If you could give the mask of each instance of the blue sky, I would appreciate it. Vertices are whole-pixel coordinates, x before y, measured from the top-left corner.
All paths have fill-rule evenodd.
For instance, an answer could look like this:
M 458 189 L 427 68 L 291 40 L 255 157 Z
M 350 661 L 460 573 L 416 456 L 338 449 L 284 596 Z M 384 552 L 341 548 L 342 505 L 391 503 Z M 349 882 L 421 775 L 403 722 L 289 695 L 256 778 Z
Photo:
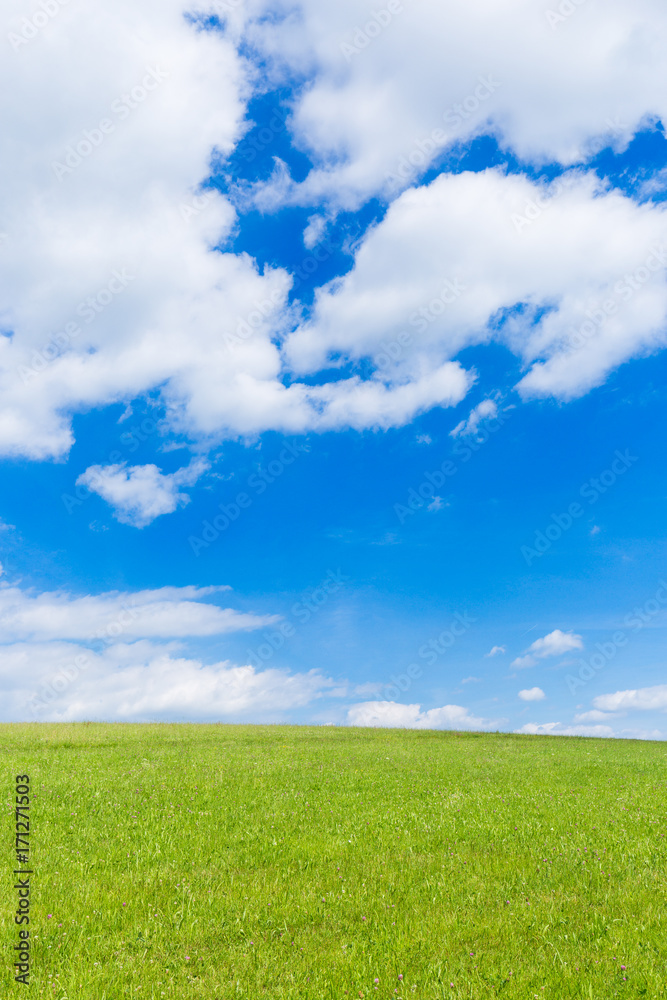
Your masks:
M 6 155 L 0 220 L 2 267 L 0 447 L 0 677 L 3 719 L 263 721 L 476 729 L 665 739 L 664 634 L 667 617 L 664 442 L 667 242 L 663 216 L 667 153 L 659 84 L 660 64 L 647 35 L 667 31 L 667 16 L 658 5 L 612 2 L 605 17 L 614 29 L 589 62 L 601 15 L 590 3 L 569 14 L 508 4 L 453 4 L 448 22 L 438 4 L 391 4 L 379 19 L 357 3 L 216 2 L 196 8 L 144 2 L 106 10 L 108 59 L 77 12 L 64 8 L 34 35 L 17 16 L 7 26 L 12 78 L 30 95 L 24 121 L 4 103 Z M 65 40 L 75 65 L 63 65 Z

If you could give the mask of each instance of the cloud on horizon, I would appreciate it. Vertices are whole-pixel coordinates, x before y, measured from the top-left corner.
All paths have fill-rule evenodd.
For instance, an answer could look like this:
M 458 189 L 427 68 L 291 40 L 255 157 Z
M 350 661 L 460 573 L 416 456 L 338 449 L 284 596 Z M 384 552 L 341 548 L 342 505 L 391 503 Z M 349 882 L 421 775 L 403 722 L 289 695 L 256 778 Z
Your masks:
M 422 712 L 420 704 L 408 705 L 384 701 L 358 703 L 348 709 L 346 721 L 351 726 L 418 729 L 496 730 L 504 720 L 489 720 L 474 716 L 466 708 L 455 705 L 448 705 Z

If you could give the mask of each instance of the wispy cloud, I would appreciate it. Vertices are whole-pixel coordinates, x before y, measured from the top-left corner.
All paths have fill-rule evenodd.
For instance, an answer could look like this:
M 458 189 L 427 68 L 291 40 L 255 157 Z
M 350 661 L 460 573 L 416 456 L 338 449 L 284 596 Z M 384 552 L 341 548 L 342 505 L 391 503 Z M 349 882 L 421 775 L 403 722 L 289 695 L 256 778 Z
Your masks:
M 483 421 L 496 417 L 498 412 L 498 407 L 496 402 L 492 399 L 486 399 L 473 408 L 467 419 L 462 421 L 450 432 L 450 436 L 454 437 L 458 437 L 477 434 L 480 425 Z
M 108 592 L 95 595 L 76 596 L 63 591 L 39 593 L 4 584 L 0 588 L 0 641 L 6 643 L 18 641 L 93 640 L 98 634 L 121 635 L 126 639 L 155 638 L 204 637 L 257 629 L 281 620 L 277 615 L 257 615 L 219 606 L 206 600 L 228 589 L 224 587 L 165 587 L 155 590 Z M 113 631 L 107 631 L 113 623 Z

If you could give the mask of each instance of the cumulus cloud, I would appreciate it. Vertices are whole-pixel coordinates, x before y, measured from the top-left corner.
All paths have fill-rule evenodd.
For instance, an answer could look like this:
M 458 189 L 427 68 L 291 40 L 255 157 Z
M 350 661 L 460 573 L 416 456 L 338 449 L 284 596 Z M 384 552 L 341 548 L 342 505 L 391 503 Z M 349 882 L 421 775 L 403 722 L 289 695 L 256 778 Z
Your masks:
M 408 705 L 384 701 L 361 703 L 350 707 L 347 713 L 347 724 L 353 726 L 390 728 L 479 730 L 497 729 L 501 721 L 494 721 L 474 716 L 464 707 L 453 705 L 422 711 L 420 705 Z
M 114 509 L 114 515 L 120 522 L 141 528 L 149 524 L 160 515 L 173 512 L 179 506 L 189 502 L 189 496 L 179 491 L 181 486 L 195 484 L 199 478 L 209 467 L 208 463 L 201 460 L 195 460 L 188 466 L 166 476 L 155 464 L 127 467 L 125 463 L 108 466 L 91 466 L 77 478 L 77 483 L 88 487 L 108 502 Z
M 383 220 L 369 233 L 356 254 L 354 267 L 346 276 L 318 290 L 313 315 L 286 339 L 286 354 L 297 371 L 314 371 L 335 357 L 369 358 L 396 378 L 415 381 L 422 371 L 447 365 L 463 348 L 498 341 L 518 355 L 527 370 L 517 387 L 524 397 L 549 396 L 572 400 L 600 384 L 613 369 L 631 358 L 664 347 L 667 300 L 664 205 L 640 206 L 616 190 L 609 190 L 595 175 L 574 173 L 568 186 L 543 186 L 523 176 L 490 169 L 476 173 L 442 174 L 426 187 L 408 190 L 393 202 Z M 517 233 L 513 222 L 535 198 L 546 206 L 534 223 Z M 404 344 L 390 365 L 386 343 Z M 455 432 L 472 431 L 481 414 L 473 410 L 472 425 L 461 423 Z M 490 416 L 494 401 L 482 404 Z M 615 239 L 620 228 L 628 239 Z
M 447 364 L 407 381 L 384 377 L 327 379 L 320 385 L 295 381 L 281 350 L 281 338 L 294 322 L 286 301 L 293 278 L 283 269 L 259 266 L 247 255 L 229 251 L 238 216 L 228 197 L 207 184 L 212 160 L 223 164 L 249 124 L 244 120 L 255 74 L 233 31 L 202 31 L 186 17 L 180 0 L 105 3 L 96 0 L 84 19 L 75 7 L 62 8 L 33 40 L 22 43 L 0 64 L 0 110 L 4 125 L 0 141 L 0 380 L 0 454 L 38 459 L 63 458 L 73 444 L 72 414 L 156 392 L 165 409 L 164 429 L 203 442 L 257 434 L 271 428 L 283 432 L 397 426 L 430 407 L 459 403 L 471 380 L 457 363 Z M 134 489 L 153 472 L 134 472 L 115 488 Z M 6 31 L 21 34 L 22 14 L 8 17 Z M 119 515 L 143 519 L 142 501 Z M 9 97 L 12 88 L 23 93 L 20 115 Z M 306 242 L 316 239 L 319 224 L 313 219 Z M 158 511 L 171 502 L 162 490 Z
M 235 213 L 225 196 L 210 191 L 203 208 L 184 217 L 207 173 L 212 148 L 230 152 L 243 127 L 245 71 L 234 46 L 219 34 L 195 31 L 184 19 L 181 0 L 122 2 L 111 7 L 98 0 L 90 11 L 97 28 L 73 6 L 65 7 L 35 37 L 2 60 L 0 98 L 2 118 L 0 219 L 7 236 L 1 247 L 0 314 L 4 333 L 0 346 L 0 452 L 40 458 L 64 455 L 72 443 L 70 413 L 137 395 L 171 377 L 179 356 L 185 364 L 189 338 L 193 365 L 220 324 L 213 314 L 225 299 L 229 324 L 284 279 L 259 276 L 249 260 L 210 254 L 209 247 L 230 232 Z M 16 114 L 7 93 L 10 79 L 24 96 L 21 114 Z M 21 34 L 22 16 L 10 15 L 4 28 Z
M 141 641 L 129 644 L 117 644 L 98 654 L 67 643 L 17 644 L 0 648 L 0 688 L 4 689 L 0 713 L 4 721 L 29 720 L 71 721 L 95 719 L 113 721 L 181 720 L 185 721 L 274 720 L 283 719 L 290 710 L 303 707 L 326 694 L 335 694 L 335 683 L 315 670 L 299 674 L 277 669 L 257 670 L 251 666 L 222 661 L 204 665 L 199 659 L 175 655 L 172 650 Z
M 559 629 L 557 629 L 532 643 L 528 648 L 525 655 L 512 661 L 511 666 L 519 669 L 534 666 L 539 659 L 562 655 L 573 650 L 583 648 L 582 637 L 572 632 L 565 633 Z
M 367 38 L 357 2 L 298 1 L 258 0 L 234 6 L 201 0 L 194 8 L 221 16 L 225 30 L 202 30 L 203 21 L 184 17 L 182 0 L 94 1 L 88 18 L 65 6 L 30 41 L 22 36 L 23 14 L 7 15 L 8 57 L 0 65 L 0 229 L 0 454 L 41 459 L 65 457 L 73 442 L 72 415 L 153 392 L 165 408 L 164 428 L 204 447 L 225 438 L 245 438 L 270 430 L 289 433 L 402 426 L 430 408 L 459 404 L 477 377 L 455 358 L 464 347 L 498 341 L 518 355 L 526 371 L 517 388 L 524 397 L 574 398 L 600 383 L 618 364 L 665 346 L 665 203 L 639 205 L 579 168 L 548 185 L 497 169 L 441 175 L 427 186 L 411 187 L 443 150 L 486 129 L 521 157 L 573 164 L 599 146 L 602 135 L 622 145 L 641 124 L 664 113 L 658 40 L 667 34 L 667 12 L 654 0 L 631 5 L 612 0 L 604 8 L 604 44 L 599 43 L 601 14 L 586 4 L 566 31 L 554 31 L 526 2 L 475 0 L 446 11 L 434 0 L 404 7 L 375 39 Z M 294 184 L 282 164 L 277 187 L 263 185 L 264 206 L 313 205 L 303 240 L 311 248 L 341 208 L 355 208 L 376 194 L 392 203 L 385 218 L 359 243 L 351 272 L 320 289 L 311 315 L 287 304 L 293 276 L 229 250 L 239 223 L 236 195 L 206 184 L 214 161 L 222 169 L 247 128 L 247 104 L 258 79 L 256 57 L 270 85 L 283 88 L 306 74 L 312 84 L 292 93 L 286 131 L 315 164 L 303 183 Z M 109 469 L 104 492 L 120 519 L 140 526 L 186 501 L 177 480 L 151 465 Z M 486 399 L 453 432 L 472 435 L 498 404 Z M 17 88 L 23 94 L 20 115 L 10 97 Z M 370 358 L 364 377 L 348 370 Z
M 667 685 L 658 685 L 639 689 L 619 691 L 614 693 L 599 695 L 592 700 L 596 709 L 608 712 L 635 710 L 645 711 L 658 710 L 662 711 L 667 710 Z
M 379 32 L 372 8 L 347 0 L 334 3 L 317 0 L 267 0 L 257 5 L 246 4 L 227 16 L 240 36 L 242 31 L 263 54 L 276 81 L 295 73 L 309 75 L 310 83 L 294 101 L 291 127 L 299 144 L 313 158 L 314 168 L 301 184 L 282 177 L 277 200 L 301 204 L 324 203 L 349 210 L 375 195 L 386 198 L 415 181 L 454 145 L 486 131 L 524 160 L 575 164 L 605 143 L 621 148 L 643 122 L 667 116 L 667 102 L 662 85 L 662 53 L 667 42 L 667 12 L 659 0 L 640 0 L 630 6 L 625 0 L 608 0 L 603 9 L 591 3 L 578 7 L 564 25 L 554 28 L 547 17 L 548 7 L 536 8 L 530 0 L 470 0 L 444 5 L 437 0 L 400 4 L 401 8 Z
M 518 696 L 521 700 L 528 702 L 545 700 L 546 696 L 543 690 L 538 687 L 534 687 L 532 688 L 519 691 Z
M 30 41 L 22 36 L 22 14 L 7 15 L 8 57 L 0 66 L 0 110 L 5 124 L 0 139 L 0 455 L 61 459 L 73 445 L 72 414 L 154 393 L 165 407 L 165 428 L 202 444 L 274 430 L 286 433 L 402 426 L 430 408 L 458 404 L 476 379 L 454 357 L 466 346 L 498 340 L 515 352 L 526 368 L 518 389 L 525 397 L 554 395 L 565 400 L 587 392 L 620 363 L 663 346 L 667 299 L 663 271 L 664 204 L 638 205 L 587 173 L 570 170 L 568 184 L 545 185 L 497 170 L 441 176 L 428 186 L 406 189 L 450 143 L 490 130 L 519 156 L 573 164 L 607 137 L 621 143 L 663 107 L 658 39 L 667 34 L 667 14 L 655 0 L 605 5 L 605 44 L 599 44 L 600 15 L 590 4 L 576 12 L 575 31 L 554 31 L 526 2 L 476 0 L 446 11 L 434 0 L 406 7 L 368 44 L 358 4 L 299 0 L 259 0 L 235 6 L 200 1 L 198 9 L 220 15 L 226 30 L 201 30 L 203 22 L 186 18 L 181 0 L 94 1 L 88 18 L 65 6 Z M 229 250 L 239 220 L 232 196 L 206 185 L 212 161 L 223 166 L 248 127 L 246 106 L 258 79 L 249 52 L 257 54 L 269 84 L 283 87 L 296 76 L 313 82 L 293 94 L 287 126 L 295 144 L 310 154 L 315 166 L 304 182 L 294 185 L 282 165 L 276 189 L 263 188 L 264 205 L 313 204 L 303 241 L 311 248 L 340 207 L 355 208 L 375 194 L 395 202 L 358 248 L 351 273 L 321 290 L 307 320 L 287 304 L 292 276 Z M 118 517 L 140 525 L 172 509 L 186 496 L 154 466 L 113 470 L 107 490 Z M 495 404 L 486 400 L 455 433 L 470 433 Z M 382 364 L 382 344 L 409 333 L 390 365 Z M 346 369 L 367 357 L 376 365 L 363 377 Z M 16 88 L 23 94 L 20 115 L 10 97 Z M 624 284 L 626 274 L 635 275 L 636 290 Z M 332 379 L 332 363 L 347 371 Z
M 485 656 L 486 658 L 493 657 L 497 655 L 506 653 L 506 647 L 504 646 L 495 645 Z

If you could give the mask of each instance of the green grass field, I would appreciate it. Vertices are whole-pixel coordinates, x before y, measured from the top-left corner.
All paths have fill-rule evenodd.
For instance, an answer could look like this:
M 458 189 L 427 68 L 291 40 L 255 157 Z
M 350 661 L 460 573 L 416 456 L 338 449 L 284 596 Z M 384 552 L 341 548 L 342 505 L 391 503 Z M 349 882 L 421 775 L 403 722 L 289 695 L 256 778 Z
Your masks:
M 168 725 L 0 725 L 3 778 L 5 870 L 1 923 L 4 961 L 0 974 L 0 999 L 30 994 L 13 980 L 11 950 L 18 939 L 13 886 L 15 774 L 29 773 L 32 787 L 31 993 L 57 1000 L 116 1000 L 120 998 L 396 998 L 564 998 L 667 997 L 666 823 L 667 744 L 662 743 L 343 728 Z

